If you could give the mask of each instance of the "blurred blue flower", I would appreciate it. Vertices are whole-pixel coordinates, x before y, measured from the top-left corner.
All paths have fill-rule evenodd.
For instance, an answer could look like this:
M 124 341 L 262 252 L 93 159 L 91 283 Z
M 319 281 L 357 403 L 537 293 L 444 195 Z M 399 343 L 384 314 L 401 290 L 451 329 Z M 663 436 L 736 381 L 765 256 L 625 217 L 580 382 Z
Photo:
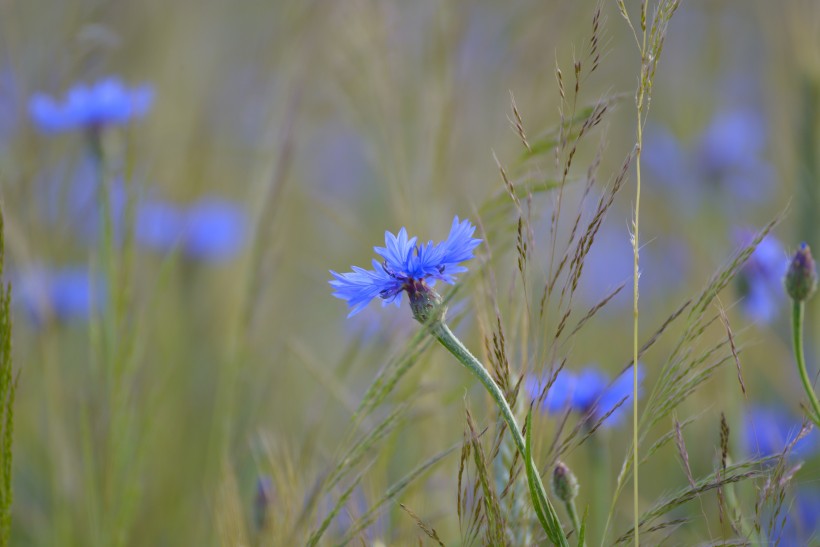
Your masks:
M 248 222 L 246 211 L 239 204 L 210 197 L 201 199 L 186 208 L 177 207 L 166 202 L 150 201 L 138 206 L 136 213 L 136 241 L 144 247 L 162 252 L 169 252 L 179 247 L 185 256 L 192 259 L 213 262 L 227 260 L 238 254 L 245 242 Z
M 467 220 L 462 221 L 456 216 L 453 221 L 449 235 L 445 241 L 435 244 L 431 241 L 417 246 L 415 237 L 408 239 L 407 231 L 403 226 L 397 236 L 389 232 L 385 232 L 385 247 L 374 247 L 375 252 L 382 257 L 383 262 L 372 261 L 374 269 L 368 270 L 353 266 L 353 272 L 340 274 L 331 270 L 334 279 L 329 282 L 336 290 L 332 295 L 347 301 L 351 309 L 349 317 L 361 311 L 373 298 L 380 297 L 385 305 L 392 302 L 399 306 L 402 292 L 413 287 L 414 283 L 428 281 L 432 286 L 437 279 L 452 284 L 456 281 L 454 275 L 468 270 L 459 264 L 473 258 L 473 251 L 481 241 L 472 237 L 475 227 Z
M 184 253 L 189 257 L 205 261 L 218 261 L 230 259 L 240 250 L 245 240 L 247 228 L 247 216 L 244 208 L 235 203 L 212 198 L 206 198 L 200 200 L 188 207 L 185 216 L 185 236 Z
M 774 525 L 769 537 L 771 544 L 788 546 L 809 545 L 815 545 L 820 529 L 820 491 L 815 490 L 799 491 L 795 497 L 794 502 L 789 508 L 784 506 L 785 518 L 782 513 L 774 519 Z
M 759 156 L 765 147 L 766 137 L 766 130 L 763 118 L 758 111 L 736 109 L 716 113 L 701 135 L 695 151 L 696 164 L 704 175 L 718 179 L 737 171 L 743 172 L 757 163 Z
M 780 408 L 755 405 L 748 409 L 743 422 L 742 439 L 745 451 L 749 456 L 770 456 L 780 454 L 786 445 L 792 442 L 798 435 L 801 429 L 802 421 Z M 816 429 L 812 429 L 809 433 L 796 443 L 791 453 L 800 458 L 805 458 L 817 452 L 820 447 L 820 438 Z
M 623 223 L 614 219 L 606 219 L 598 233 L 585 259 L 583 271 L 579 287 L 579 294 L 585 303 L 592 305 L 598 302 L 621 284 L 625 284 L 625 288 L 602 309 L 602 313 L 614 312 L 621 313 L 623 307 L 631 306 L 631 291 L 633 272 L 633 257 L 629 231 Z M 674 235 L 661 236 L 647 244 L 641 249 L 641 294 L 645 294 L 649 299 L 664 299 L 685 283 L 687 274 L 691 268 L 690 252 L 684 242 Z
M 611 382 L 606 374 L 597 368 L 590 366 L 577 373 L 565 370 L 559 372 L 546 394 L 540 408 L 552 414 L 564 412 L 568 409 L 579 414 L 593 425 L 606 416 L 601 425 L 606 428 L 616 426 L 620 423 L 625 410 L 630 407 L 633 391 L 633 373 L 631 367 Z M 531 400 L 538 401 L 549 382 L 549 378 L 540 378 L 531 375 L 525 379 L 525 388 Z M 643 368 L 639 363 L 638 368 L 639 383 L 643 381 L 644 374 Z
M 647 168 L 662 185 L 671 192 L 692 212 L 700 202 L 711 198 L 715 191 L 720 191 L 729 199 L 735 200 L 758 201 L 764 200 L 773 186 L 774 172 L 772 167 L 762 156 L 765 149 L 767 132 L 764 118 L 759 111 L 748 108 L 732 108 L 717 113 L 689 148 L 680 142 L 667 128 L 652 124 L 647 128 L 645 149 L 643 155 Z
M 775 319 L 787 296 L 783 288 L 783 279 L 788 268 L 789 258 L 779 241 L 772 236 L 767 236 L 760 243 L 737 275 L 736 284 L 739 293 L 742 299 L 740 305 L 744 313 L 753 321 L 767 323 Z M 753 232 L 749 230 L 738 230 L 736 238 L 742 246 L 748 244 L 753 236 Z
M 52 269 L 36 266 L 28 269 L 18 274 L 18 280 L 15 284 L 14 301 L 22 306 L 33 323 L 43 325 L 50 319 L 65 322 L 76 320 L 88 320 L 94 310 L 101 306 L 104 293 L 102 285 L 94 281 L 88 269 L 81 266 Z
M 149 111 L 153 101 L 154 92 L 150 86 L 144 85 L 130 89 L 126 87 L 118 77 L 108 77 L 90 86 L 80 83 L 69 90 L 65 99 L 62 103 L 42 93 L 33 94 L 29 102 L 29 111 L 33 120 L 40 130 L 47 133 L 52 133 L 84 128 L 124 124 L 135 118 L 142 117 Z

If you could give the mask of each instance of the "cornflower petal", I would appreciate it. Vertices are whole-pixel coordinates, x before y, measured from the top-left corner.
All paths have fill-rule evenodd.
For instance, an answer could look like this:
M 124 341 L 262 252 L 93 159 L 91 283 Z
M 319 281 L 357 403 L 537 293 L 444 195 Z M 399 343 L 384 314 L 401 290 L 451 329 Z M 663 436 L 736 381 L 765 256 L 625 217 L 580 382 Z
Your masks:
M 406 229 L 402 226 L 397 237 L 387 230 L 385 233 L 385 247 L 378 247 L 374 248 L 375 252 L 381 256 L 385 261 L 387 268 L 392 272 L 397 274 L 406 275 L 411 258 L 415 249 L 416 237 L 409 239 Z
M 347 300 L 349 305 L 352 309 L 348 316 L 354 315 L 360 311 L 374 298 L 381 297 L 386 301 L 392 302 L 400 293 L 401 287 L 401 281 L 389 275 L 376 260 L 373 260 L 374 270 L 367 270 L 353 265 L 353 272 L 341 274 L 334 271 L 329 272 L 336 278 L 328 282 L 337 290 L 332 294 L 341 299 Z
M 597 421 L 607 414 L 611 412 L 602 425 L 608 428 L 617 425 L 631 402 L 633 394 L 633 370 L 631 366 L 617 378 L 603 391 L 598 400 L 594 416 Z M 643 368 L 639 362 L 638 367 L 638 374 L 639 390 L 645 374 Z M 620 406 L 616 406 L 622 401 L 624 402 Z

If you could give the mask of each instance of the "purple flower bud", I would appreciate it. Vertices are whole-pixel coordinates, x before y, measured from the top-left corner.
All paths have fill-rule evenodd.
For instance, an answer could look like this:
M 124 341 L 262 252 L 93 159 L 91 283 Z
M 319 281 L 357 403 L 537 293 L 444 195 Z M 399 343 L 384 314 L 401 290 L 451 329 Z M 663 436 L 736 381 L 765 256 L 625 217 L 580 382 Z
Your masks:
M 564 502 L 571 502 L 578 495 L 579 485 L 577 479 L 570 469 L 563 462 L 558 461 L 554 468 L 552 478 L 552 488 L 556 497 Z
M 815 263 L 812 257 L 809 246 L 804 242 L 793 256 L 784 280 L 786 290 L 789 296 L 796 302 L 802 302 L 807 300 L 811 297 L 815 290 L 817 282 L 817 275 Z

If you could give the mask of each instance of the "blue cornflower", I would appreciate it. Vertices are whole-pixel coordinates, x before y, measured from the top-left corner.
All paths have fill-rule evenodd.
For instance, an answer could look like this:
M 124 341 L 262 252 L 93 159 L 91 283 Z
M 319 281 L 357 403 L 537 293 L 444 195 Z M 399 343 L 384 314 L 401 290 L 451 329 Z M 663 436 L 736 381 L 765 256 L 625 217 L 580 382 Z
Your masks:
M 550 413 L 561 413 L 568 409 L 581 415 L 593 425 L 606 417 L 601 427 L 612 427 L 618 425 L 626 408 L 630 405 L 633 392 L 633 375 L 631 367 L 611 382 L 605 373 L 594 367 L 587 367 L 579 373 L 563 370 L 558 374 L 541 403 L 541 409 Z M 550 379 L 530 376 L 525 380 L 525 388 L 531 400 L 538 401 Z M 643 368 L 639 363 L 638 368 L 639 381 L 643 380 L 644 373 Z
M 742 299 L 741 308 L 746 315 L 754 321 L 765 323 L 772 321 L 778 314 L 780 308 L 786 297 L 783 285 L 783 280 L 789 264 L 789 259 L 783 247 L 777 239 L 772 236 L 766 236 L 759 244 L 738 274 L 737 279 L 738 290 Z M 737 237 L 741 244 L 747 244 L 753 235 L 750 230 L 739 231 Z
M 151 201 L 138 205 L 136 215 L 136 239 L 138 243 L 147 248 L 162 252 L 169 252 L 178 247 L 186 257 L 197 260 L 213 262 L 230 259 L 241 249 L 246 238 L 248 220 L 245 210 L 238 204 L 215 198 L 204 198 L 186 207 L 179 207 L 162 201 Z
M 473 251 L 482 240 L 472 237 L 476 228 L 467 220 L 460 221 L 457 215 L 453 221 L 449 235 L 445 241 L 435 244 L 431 241 L 425 244 L 417 244 L 417 237 L 409 238 L 406 230 L 403 226 L 397 235 L 385 232 L 385 247 L 374 247 L 375 252 L 383 259 L 381 263 L 373 259 L 373 271 L 353 266 L 353 272 L 340 274 L 331 270 L 334 279 L 329 282 L 336 290 L 333 295 L 348 302 L 351 309 L 349 317 L 359 312 L 374 298 L 380 297 L 385 305 L 392 303 L 400 305 L 402 291 L 407 291 L 411 300 L 417 292 L 426 290 L 427 282 L 431 287 L 437 279 L 452 284 L 456 281 L 454 275 L 468 270 L 459 264 L 473 258 Z
M 681 142 L 672 132 L 662 126 L 652 125 L 647 127 L 646 148 L 644 155 L 647 167 L 666 190 L 673 193 L 678 201 L 691 212 L 699 211 L 698 204 L 709 199 L 717 192 L 734 201 L 758 202 L 767 198 L 773 185 L 774 177 L 773 168 L 764 158 L 767 133 L 766 121 L 758 109 L 733 107 L 716 113 L 701 133 L 690 143 Z
M 797 493 L 792 504 L 784 509 L 785 515 L 781 514 L 775 517 L 772 530 L 769 536 L 770 544 L 787 546 L 808 545 L 816 545 L 816 541 L 820 532 L 820 491 L 813 489 L 811 490 L 802 490 Z
M 187 257 L 205 261 L 217 261 L 228 260 L 237 254 L 245 242 L 248 222 L 247 213 L 241 205 L 227 201 L 214 198 L 204 198 L 189 206 L 185 215 L 185 238 L 184 251 Z
M 744 417 L 742 436 L 746 453 L 751 456 L 770 456 L 780 454 L 786 446 L 794 440 L 801 431 L 801 420 L 780 408 L 755 405 L 750 408 Z M 798 457 L 807 457 L 817 452 L 820 447 L 820 440 L 817 430 L 812 429 L 809 433 L 799 440 L 794 446 L 791 453 Z
M 80 83 L 70 89 L 64 101 L 60 103 L 51 97 L 41 93 L 34 94 L 29 103 L 29 110 L 33 120 L 43 132 L 52 133 L 85 128 L 95 128 L 103 126 L 124 124 L 135 118 L 143 117 L 150 109 L 153 100 L 154 92 L 150 86 L 144 85 L 130 89 L 126 88 L 120 79 L 115 77 L 108 77 L 90 86 Z
M 101 306 L 104 293 L 101 283 L 95 283 L 87 267 L 68 267 L 53 269 L 36 266 L 20 273 L 15 289 L 14 299 L 23 306 L 29 318 L 37 325 L 42 325 L 50 318 L 65 322 L 75 320 L 88 320 L 94 310 Z

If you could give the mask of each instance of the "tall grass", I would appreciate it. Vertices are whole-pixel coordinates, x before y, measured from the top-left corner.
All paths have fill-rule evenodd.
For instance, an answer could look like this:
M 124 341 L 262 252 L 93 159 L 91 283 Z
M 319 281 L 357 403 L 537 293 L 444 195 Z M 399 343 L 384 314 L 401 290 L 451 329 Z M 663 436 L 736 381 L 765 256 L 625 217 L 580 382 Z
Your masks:
M 661 175 L 708 156 L 697 141 L 720 106 L 718 78 L 696 52 L 759 34 L 717 24 L 742 9 L 770 15 L 772 7 L 728 2 L 710 7 L 669 1 L 504 4 L 358 1 L 207 3 L 193 11 L 183 3 L 108 4 L 7 2 L 0 9 L 0 188 L 3 198 L 0 237 L 0 545 L 468 545 L 755 544 L 815 541 L 815 527 L 799 505 L 817 467 L 812 426 L 801 422 L 783 317 L 750 325 L 744 314 L 749 269 L 759 267 L 756 249 L 795 228 L 812 240 L 817 103 L 809 55 L 801 54 L 800 117 L 792 152 L 763 144 L 773 172 L 786 173 L 799 163 L 797 219 L 780 211 L 792 187 L 780 185 L 766 203 L 723 202 L 723 165 L 679 173 L 688 186 L 672 189 Z M 352 319 L 327 285 L 328 271 L 367 264 L 385 229 L 437 240 L 455 214 L 472 221 L 482 242 L 456 285 L 436 284 L 448 309 L 446 332 L 414 323 L 408 304 L 380 309 L 377 301 Z M 48 135 L 35 129 L 27 102 L 36 90 L 58 98 L 76 83 L 119 72 L 127 82 L 147 80 L 157 88 L 154 106 L 145 118 L 125 125 Z M 231 258 L 210 262 L 192 255 L 182 236 L 163 250 L 145 244 L 141 215 L 151 199 L 179 209 L 211 194 L 240 205 L 248 228 Z M 68 317 L 31 272 L 71 266 L 90 270 L 88 315 Z M 750 429 L 745 412 L 762 400 L 790 405 L 794 424 L 763 451 L 769 435 Z M 487 375 L 477 383 L 435 339 L 449 333 Z M 89 180 L 96 193 L 78 219 L 71 215 L 77 183 Z M 577 477 L 577 487 L 540 492 L 557 470 Z M 782 101 L 757 92 L 776 118 L 780 129 L 789 128 Z M 739 245 L 728 242 L 738 224 L 762 227 Z M 668 128 L 680 149 L 664 156 L 658 125 Z M 811 306 L 806 314 L 808 370 L 814 366 Z M 765 48 L 783 37 L 777 23 L 767 23 Z M 685 243 L 684 265 L 674 261 L 672 240 Z M 626 373 L 632 385 L 608 401 Z M 81 231 L 86 222 L 97 226 L 96 238 Z

